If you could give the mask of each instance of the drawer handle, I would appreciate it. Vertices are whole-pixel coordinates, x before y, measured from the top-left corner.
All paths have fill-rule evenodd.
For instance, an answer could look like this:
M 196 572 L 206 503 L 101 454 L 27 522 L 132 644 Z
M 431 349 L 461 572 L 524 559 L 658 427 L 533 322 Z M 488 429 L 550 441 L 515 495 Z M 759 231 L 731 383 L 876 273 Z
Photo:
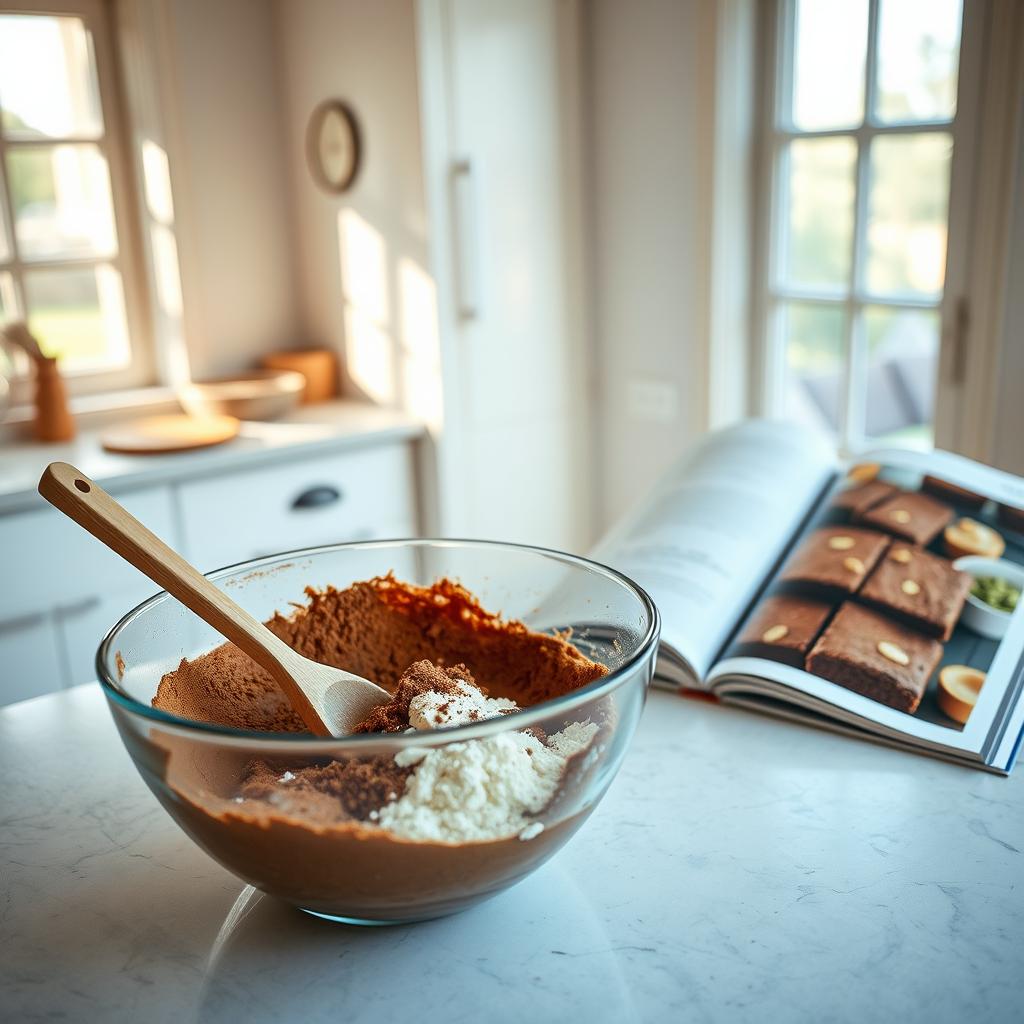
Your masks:
M 340 501 L 343 496 L 341 491 L 331 485 L 317 485 L 309 488 L 297 496 L 290 505 L 293 510 L 305 510 L 322 508 Z

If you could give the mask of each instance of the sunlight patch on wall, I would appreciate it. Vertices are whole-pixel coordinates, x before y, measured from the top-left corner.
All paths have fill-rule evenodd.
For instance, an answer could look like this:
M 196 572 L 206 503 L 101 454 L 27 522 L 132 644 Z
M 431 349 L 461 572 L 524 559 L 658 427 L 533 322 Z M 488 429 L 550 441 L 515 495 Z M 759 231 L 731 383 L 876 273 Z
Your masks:
M 349 378 L 371 399 L 380 404 L 392 405 L 396 403 L 395 345 L 390 330 L 391 313 L 387 277 L 387 248 L 382 234 L 352 208 L 345 208 L 338 213 L 338 231 L 342 293 L 344 300 L 346 364 Z
M 416 263 L 404 257 L 398 264 L 398 283 L 401 313 L 400 357 L 404 407 L 409 412 L 423 420 L 432 431 L 440 430 L 443 420 L 443 403 L 436 287 L 433 278 Z
M 353 209 L 347 207 L 339 212 L 338 223 L 343 293 L 346 303 L 354 307 L 363 315 L 382 326 L 388 322 L 390 314 L 387 279 L 387 255 L 385 242 L 380 232 Z
M 383 405 L 392 405 L 396 403 L 394 350 L 391 336 L 355 306 L 348 305 L 345 310 L 346 360 L 348 375 L 356 385 L 372 400 Z
M 156 143 L 149 139 L 143 139 L 141 146 L 141 154 L 146 201 L 149 212 L 153 219 L 164 225 L 173 224 L 174 212 L 168 157 L 166 151 Z

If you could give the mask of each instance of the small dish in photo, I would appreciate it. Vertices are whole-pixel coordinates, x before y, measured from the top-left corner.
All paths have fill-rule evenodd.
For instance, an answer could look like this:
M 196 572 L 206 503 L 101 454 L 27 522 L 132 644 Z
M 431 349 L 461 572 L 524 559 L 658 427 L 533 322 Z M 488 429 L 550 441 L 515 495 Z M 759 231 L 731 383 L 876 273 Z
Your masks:
M 1013 610 L 996 607 L 977 594 L 975 585 L 968 594 L 961 617 L 961 622 L 969 628 L 983 636 L 998 640 L 1004 636 L 1013 614 Z M 1018 591 L 1018 602 L 1024 587 L 1024 568 L 1005 559 L 996 559 L 977 556 L 960 557 L 952 563 L 954 568 L 967 572 L 974 578 L 976 585 L 979 581 L 994 580 L 1002 581 Z

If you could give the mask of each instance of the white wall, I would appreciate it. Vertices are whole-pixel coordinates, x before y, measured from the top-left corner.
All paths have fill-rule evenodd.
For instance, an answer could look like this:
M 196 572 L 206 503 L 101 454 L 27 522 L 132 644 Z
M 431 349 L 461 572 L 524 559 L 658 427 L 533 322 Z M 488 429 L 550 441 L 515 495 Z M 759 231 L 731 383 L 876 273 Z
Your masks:
M 587 78 L 583 95 L 589 96 L 590 173 L 592 182 L 593 314 L 600 371 L 598 403 L 601 520 L 610 525 L 707 424 L 710 230 L 711 191 L 708 171 L 713 135 L 707 92 L 710 56 L 707 18 L 700 5 L 664 0 L 594 0 L 588 7 Z
M 346 390 L 355 395 L 363 394 L 383 404 L 403 404 L 402 345 L 409 341 L 410 319 L 429 319 L 432 297 L 427 258 L 427 230 L 420 135 L 414 0 L 304 0 L 300 3 L 281 0 L 276 5 L 290 177 L 296 232 L 294 270 L 301 328 L 308 343 L 335 348 L 346 362 Z M 355 109 L 363 135 L 363 163 L 351 191 L 339 196 L 323 193 L 311 179 L 304 158 L 305 131 L 312 111 L 322 100 L 343 99 Z
M 290 199 L 283 148 L 283 123 L 278 74 L 273 0 L 175 0 L 164 5 L 164 28 L 174 133 L 175 216 L 185 311 L 186 343 L 194 377 L 230 373 L 253 365 L 261 353 L 296 343 L 297 311 L 291 275 Z

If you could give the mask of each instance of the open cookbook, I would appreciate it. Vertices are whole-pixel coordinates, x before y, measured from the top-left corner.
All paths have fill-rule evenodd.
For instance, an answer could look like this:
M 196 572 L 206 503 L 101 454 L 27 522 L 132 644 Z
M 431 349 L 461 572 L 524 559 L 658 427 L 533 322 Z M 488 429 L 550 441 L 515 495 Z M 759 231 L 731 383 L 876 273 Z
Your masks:
M 710 435 L 683 457 L 644 501 L 600 543 L 592 556 L 632 577 L 651 594 L 662 614 L 662 634 L 655 683 L 666 687 L 703 690 L 726 702 L 1006 774 L 1012 766 L 1024 726 L 1024 599 L 1017 600 L 1024 577 L 1024 480 L 948 453 L 887 450 L 861 454 L 853 464 L 840 464 L 833 449 L 818 435 L 790 424 L 753 421 Z

